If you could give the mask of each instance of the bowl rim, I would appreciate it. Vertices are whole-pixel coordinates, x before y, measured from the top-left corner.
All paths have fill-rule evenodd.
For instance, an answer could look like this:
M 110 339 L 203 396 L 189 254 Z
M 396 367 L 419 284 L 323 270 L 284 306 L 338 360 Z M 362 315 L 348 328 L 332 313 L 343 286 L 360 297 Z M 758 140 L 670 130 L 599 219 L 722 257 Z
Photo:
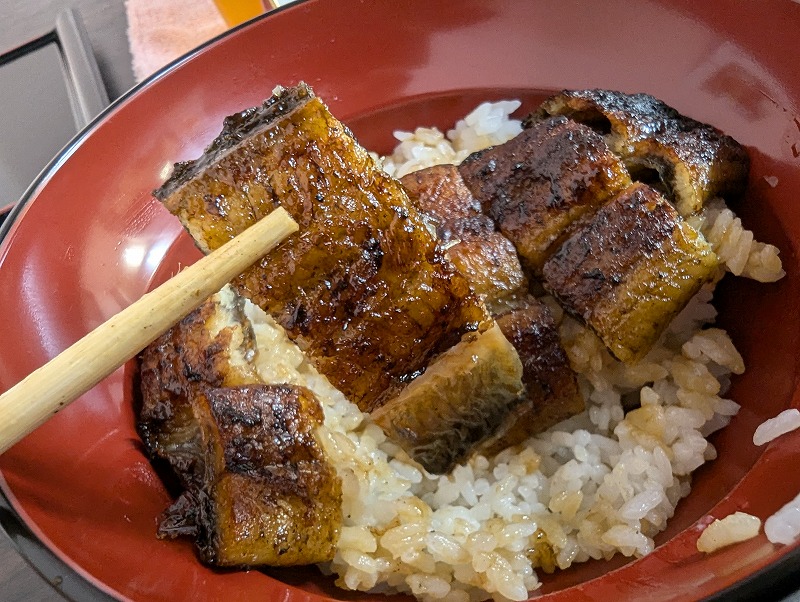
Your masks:
M 62 558 L 41 539 L 15 508 L 7 494 L 5 480 L 0 473 L 0 528 L 7 536 L 20 556 L 42 579 L 65 599 L 76 602 L 113 602 L 127 599 L 112 595 L 99 584 Z M 140 92 L 215 44 L 258 22 L 301 5 L 312 4 L 320 0 L 294 0 L 293 2 L 275 7 L 252 19 L 228 29 L 173 60 L 130 88 L 109 104 L 68 142 L 38 174 L 0 224 L 0 250 L 10 244 L 6 240 L 28 205 L 34 201 L 40 189 L 85 140 L 117 110 Z M 800 545 L 768 565 L 706 598 L 706 602 L 748 601 L 754 599 L 779 602 L 800 602 Z

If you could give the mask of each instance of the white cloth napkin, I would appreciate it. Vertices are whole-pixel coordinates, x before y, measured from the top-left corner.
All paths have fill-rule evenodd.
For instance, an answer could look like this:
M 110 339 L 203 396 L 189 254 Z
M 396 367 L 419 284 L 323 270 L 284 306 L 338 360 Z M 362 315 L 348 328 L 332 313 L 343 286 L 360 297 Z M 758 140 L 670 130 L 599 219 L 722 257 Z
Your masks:
M 227 26 L 212 0 L 125 0 L 128 25 L 128 36 L 132 60 L 133 73 L 138 83 L 171 61 L 226 30 Z

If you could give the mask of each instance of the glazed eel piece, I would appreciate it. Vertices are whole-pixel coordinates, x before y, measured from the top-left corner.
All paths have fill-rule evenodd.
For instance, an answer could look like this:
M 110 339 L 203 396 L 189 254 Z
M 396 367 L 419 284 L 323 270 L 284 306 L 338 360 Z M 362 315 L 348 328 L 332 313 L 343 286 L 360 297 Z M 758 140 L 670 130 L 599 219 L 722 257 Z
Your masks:
M 494 220 L 500 232 L 513 243 L 526 269 L 535 277 L 540 276 L 545 261 L 583 220 L 631 183 L 628 173 L 621 161 L 612 153 L 601 136 L 589 128 L 563 117 L 555 117 L 534 124 L 506 143 L 473 153 L 459 165 L 459 171 L 469 189 L 479 201 L 485 214 Z
M 483 213 L 481 206 L 466 186 L 456 165 L 438 165 L 408 174 L 400 179 L 412 202 L 436 224 L 437 234 L 445 248 L 447 256 L 481 297 L 506 338 L 512 343 L 522 361 L 524 390 L 516 407 L 492 438 L 481 445 L 480 452 L 491 455 L 524 440 L 585 409 L 585 403 L 578 389 L 577 380 L 560 341 L 556 325 L 548 308 L 529 293 L 529 286 L 513 244 L 501 233 L 496 230 L 494 222 Z
M 656 190 L 642 183 L 635 183 L 604 206 L 582 228 L 575 232 L 545 264 L 543 270 L 543 283 L 568 312 L 582 320 L 596 333 L 614 356 L 623 361 L 635 361 L 646 354 L 672 319 L 689 301 L 704 283 L 714 279 L 719 263 L 718 258 L 700 233 L 683 220 L 672 205 Z
M 264 104 L 225 119 L 223 130 L 199 159 L 177 165 L 171 177 L 154 194 L 181 221 L 204 253 L 215 249 L 280 205 L 300 224 L 300 231 L 231 283 L 236 290 L 273 316 L 321 372 L 363 411 L 373 412 L 391 403 L 394 426 L 375 418 L 428 471 L 441 474 L 468 457 L 479 443 L 492 435 L 513 409 L 522 387 L 522 366 L 514 347 L 505 339 L 468 282 L 445 257 L 424 216 L 413 207 L 401 185 L 384 173 L 306 85 L 279 90 Z M 442 377 L 455 370 L 460 378 L 447 377 L 451 390 L 442 389 Z
M 226 118 L 222 132 L 197 160 L 177 165 L 171 177 L 154 194 L 173 213 L 178 216 L 203 252 L 214 250 L 278 206 L 283 206 L 300 225 L 300 231 L 231 283 L 235 289 L 273 316 L 329 380 L 364 411 L 371 411 L 426 368 L 431 358 L 457 343 L 467 333 L 486 329 L 488 316 L 466 282 L 442 257 L 436 242 L 398 184 L 375 167 L 370 157 L 308 87 L 302 85 L 282 90 L 260 106 Z
M 729 199 L 741 196 L 747 183 L 749 164 L 748 154 L 740 144 L 714 127 L 685 116 L 663 102 L 648 94 L 627 94 L 611 90 L 596 89 L 564 91 L 547 99 L 540 108 L 523 122 L 523 127 L 537 127 L 537 123 L 555 115 L 566 116 L 577 122 L 587 125 L 603 135 L 610 148 L 623 160 L 635 180 L 648 181 L 673 201 L 680 214 L 684 217 L 701 210 L 706 202 L 717 196 Z
M 202 559 L 217 566 L 280 566 L 323 562 L 333 559 L 342 523 L 341 481 L 326 457 L 315 433 L 323 421 L 322 406 L 313 394 L 301 386 L 264 384 L 249 360 L 254 355 L 254 335 L 240 305 L 242 300 L 226 287 L 145 349 L 140 356 L 141 402 L 136 425 L 149 456 L 167 465 L 179 481 L 181 493 L 159 520 L 159 537 L 193 536 Z
M 681 216 L 681 206 L 690 211 L 711 194 L 740 189 L 747 170 L 746 154 L 739 144 L 710 127 L 684 117 L 652 97 L 595 91 L 566 92 L 548 100 L 524 122 L 523 132 L 509 142 L 471 155 L 458 168 L 467 186 L 479 200 L 484 211 L 495 220 L 500 231 L 514 243 L 530 276 L 539 280 L 569 313 L 587 323 L 617 359 L 629 362 L 643 358 L 664 329 L 702 284 L 715 278 L 719 261 L 708 244 Z M 656 189 L 630 178 L 641 176 L 641 171 L 628 172 L 643 161 L 662 166 L 661 173 L 682 174 L 685 186 L 671 185 L 671 190 L 694 191 L 688 200 L 679 198 L 677 211 Z M 595 102 L 591 111 L 574 99 L 603 99 L 603 107 L 613 103 L 616 112 L 600 115 Z M 616 131 L 629 125 L 624 138 Z M 610 121 L 611 134 L 603 134 Z

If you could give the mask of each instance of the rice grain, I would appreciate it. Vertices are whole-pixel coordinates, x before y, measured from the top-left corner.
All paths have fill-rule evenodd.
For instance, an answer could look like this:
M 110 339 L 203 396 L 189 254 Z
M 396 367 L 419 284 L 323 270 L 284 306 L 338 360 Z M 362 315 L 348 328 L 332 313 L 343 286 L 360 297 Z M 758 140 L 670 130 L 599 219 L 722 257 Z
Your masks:
M 768 518 L 765 522 L 765 534 L 770 542 L 788 545 L 792 543 L 800 537 L 800 493 L 794 499 L 785 505 L 773 515 Z
M 761 522 L 759 518 L 743 512 L 736 512 L 721 519 L 716 519 L 704 529 L 697 541 L 697 548 L 699 552 L 711 553 L 723 547 L 744 541 L 757 536 L 760 530 Z
M 753 443 L 758 446 L 764 445 L 782 435 L 800 428 L 800 411 L 793 408 L 785 410 L 773 418 L 767 420 L 756 428 L 753 437 Z

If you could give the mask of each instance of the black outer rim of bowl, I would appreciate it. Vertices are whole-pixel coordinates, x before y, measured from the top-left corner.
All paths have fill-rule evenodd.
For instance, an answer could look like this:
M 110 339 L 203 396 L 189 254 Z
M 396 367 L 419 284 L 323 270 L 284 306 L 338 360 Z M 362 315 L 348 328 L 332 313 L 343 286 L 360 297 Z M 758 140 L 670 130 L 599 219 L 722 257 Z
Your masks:
M 742 602 L 756 600 L 767 602 L 800 602 L 800 557 L 800 548 L 796 548 L 774 563 L 719 592 L 707 598 L 704 602 Z
M 60 558 L 37 537 L 13 507 L 4 490 L 0 487 L 0 525 L 9 537 L 22 557 L 47 583 L 68 600 L 79 602 L 114 602 L 118 599 L 99 588 Z M 777 561 L 707 598 L 705 602 L 743 602 L 751 600 L 782 602 L 800 602 L 800 546 Z M 0 225 L 0 245 L 26 205 L 32 201 L 34 192 L 50 175 L 91 133 L 108 115 L 143 88 L 218 41 L 249 25 L 252 21 L 247 21 L 213 38 L 163 67 L 116 99 L 100 113 L 63 148 L 38 175 Z M 284 10 L 311 1 L 307 0 L 297 0 L 292 3 L 271 10 L 253 20 L 262 20 Z

